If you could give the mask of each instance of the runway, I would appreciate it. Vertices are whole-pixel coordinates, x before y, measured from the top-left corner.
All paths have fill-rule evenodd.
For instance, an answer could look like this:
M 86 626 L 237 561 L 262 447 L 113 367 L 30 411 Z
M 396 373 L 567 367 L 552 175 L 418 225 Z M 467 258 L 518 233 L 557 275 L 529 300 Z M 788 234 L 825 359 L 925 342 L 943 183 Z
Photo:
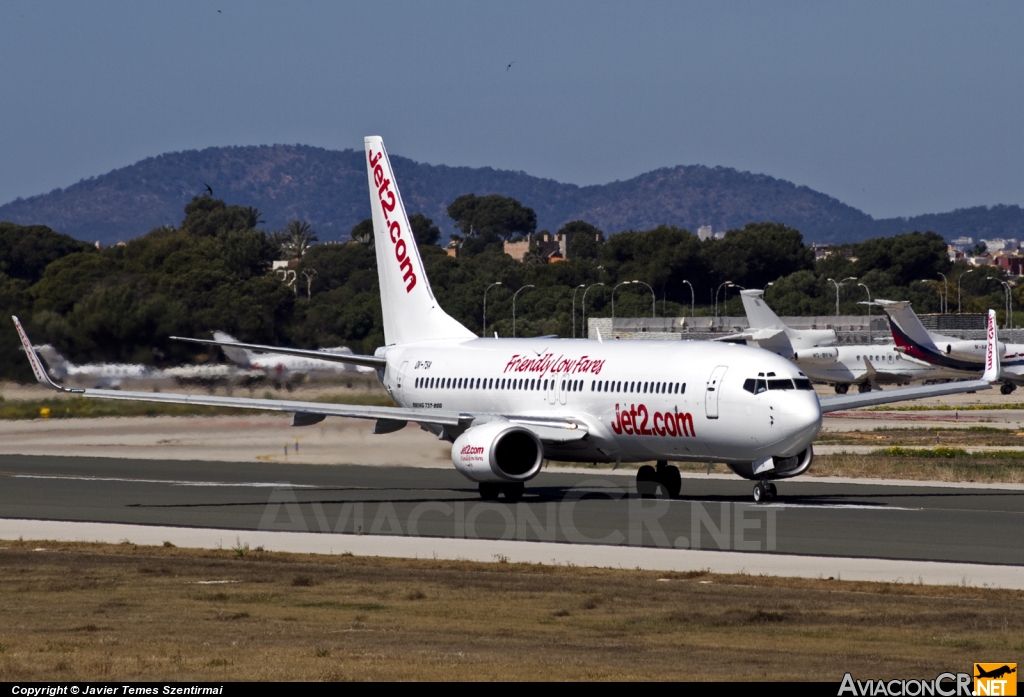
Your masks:
M 749 481 L 713 477 L 685 478 L 681 500 L 641 500 L 632 493 L 632 478 L 602 470 L 592 472 L 543 472 L 529 484 L 522 502 L 514 504 L 480 502 L 475 486 L 452 470 L 408 467 L 332 466 L 0 455 L 0 518 L 110 523 L 249 531 L 367 535 L 586 544 L 613 547 L 723 551 L 761 554 L 933 561 L 993 565 L 1024 566 L 1024 488 L 861 484 L 807 479 L 779 483 L 780 500 L 760 507 L 751 502 Z

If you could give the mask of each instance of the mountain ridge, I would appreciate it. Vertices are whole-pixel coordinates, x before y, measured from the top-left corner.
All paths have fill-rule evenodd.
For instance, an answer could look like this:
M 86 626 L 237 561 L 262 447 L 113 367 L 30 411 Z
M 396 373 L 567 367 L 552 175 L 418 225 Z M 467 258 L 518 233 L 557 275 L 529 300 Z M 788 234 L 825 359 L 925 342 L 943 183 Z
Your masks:
M 399 155 L 390 156 L 409 214 L 419 212 L 433 219 L 446 232 L 454 231 L 444 209 L 456 197 L 465 193 L 510 195 L 537 212 L 539 229 L 556 230 L 567 221 L 583 219 L 608 233 L 670 224 L 693 231 L 705 224 L 719 231 L 762 221 L 780 222 L 802 231 L 805 241 L 839 244 L 914 230 L 934 230 L 948 239 L 960 236 L 1024 238 L 1024 209 L 1015 205 L 982 206 L 907 218 L 877 219 L 826 194 L 775 177 L 718 166 L 680 165 L 653 170 L 629 179 L 597 185 L 578 186 L 510 170 L 419 163 Z M 0 207 L 0 219 L 20 224 L 43 224 L 76 238 L 108 245 L 144 234 L 155 226 L 180 224 L 184 205 L 211 184 L 215 195 L 231 204 L 256 206 L 262 213 L 267 229 L 279 229 L 292 219 L 306 220 L 318 231 L 321 241 L 347 239 L 352 226 L 370 215 L 363 151 L 279 145 L 213 147 L 160 154 L 48 193 L 14 200 Z

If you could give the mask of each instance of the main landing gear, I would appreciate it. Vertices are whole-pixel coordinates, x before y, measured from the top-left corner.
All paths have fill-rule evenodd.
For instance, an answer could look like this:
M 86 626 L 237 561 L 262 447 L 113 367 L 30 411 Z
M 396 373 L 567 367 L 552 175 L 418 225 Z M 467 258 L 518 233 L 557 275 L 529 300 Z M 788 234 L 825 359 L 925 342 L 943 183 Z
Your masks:
M 761 503 L 774 500 L 777 495 L 777 491 L 776 487 L 773 483 L 766 480 L 761 480 L 753 487 L 753 497 L 755 503 Z
M 643 497 L 654 497 L 659 495 L 659 489 L 667 494 L 669 498 L 677 498 L 681 490 L 681 476 L 678 467 L 668 465 L 666 460 L 658 460 L 656 468 L 649 465 L 645 465 L 639 468 L 636 477 L 636 492 Z
M 849 389 L 849 384 L 843 384 L 837 383 L 834 387 L 836 394 L 843 395 L 847 393 Z
M 872 391 L 872 387 L 870 383 L 866 382 L 858 385 L 858 391 L 861 393 L 867 393 Z
M 1000 392 L 1004 395 L 1008 395 L 1015 391 L 1016 385 L 1012 383 L 1003 383 L 1000 388 Z
M 521 482 L 504 484 L 489 482 L 483 482 L 479 484 L 479 490 L 481 498 L 486 501 L 495 501 L 499 499 L 499 494 L 503 493 L 506 502 L 512 503 L 517 502 L 522 498 L 524 491 L 524 484 Z

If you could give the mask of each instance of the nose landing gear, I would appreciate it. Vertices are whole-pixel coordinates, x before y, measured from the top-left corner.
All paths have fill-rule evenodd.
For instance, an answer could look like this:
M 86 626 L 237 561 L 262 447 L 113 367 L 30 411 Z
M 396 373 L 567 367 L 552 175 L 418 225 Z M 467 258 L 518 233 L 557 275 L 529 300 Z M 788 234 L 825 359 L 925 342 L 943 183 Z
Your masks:
M 762 503 L 774 500 L 777 495 L 777 491 L 776 487 L 773 483 L 766 480 L 761 480 L 753 487 L 753 498 L 755 503 Z
M 659 495 L 659 489 L 663 490 L 671 498 L 677 498 L 681 490 L 681 476 L 678 467 L 668 465 L 666 460 L 658 460 L 656 468 L 649 465 L 645 465 L 639 468 L 636 478 L 636 492 L 643 497 L 653 497 Z

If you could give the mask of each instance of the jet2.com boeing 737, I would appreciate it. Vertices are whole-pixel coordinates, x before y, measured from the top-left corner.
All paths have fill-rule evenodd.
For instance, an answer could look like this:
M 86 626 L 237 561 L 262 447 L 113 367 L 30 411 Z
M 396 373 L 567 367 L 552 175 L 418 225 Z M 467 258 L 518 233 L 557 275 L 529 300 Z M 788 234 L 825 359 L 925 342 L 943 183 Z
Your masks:
M 294 413 L 293 425 L 309 425 L 330 416 L 375 419 L 377 434 L 399 430 L 411 421 L 452 444 L 451 459 L 457 470 L 478 485 L 483 499 L 519 500 L 527 483 L 539 473 L 544 459 L 609 463 L 657 461 L 658 467 L 642 466 L 637 473 L 638 490 L 662 488 L 677 496 L 681 485 L 679 470 L 670 461 L 724 462 L 738 475 L 756 482 L 752 494 L 758 503 L 776 496 L 774 481 L 799 476 L 812 465 L 812 443 L 821 426 L 823 412 L 984 389 L 998 372 L 998 355 L 979 381 L 819 399 L 806 376 L 788 360 L 757 347 L 698 341 L 679 342 L 576 340 L 549 338 L 482 339 L 444 312 L 432 292 L 381 137 L 366 137 L 365 149 L 386 344 L 371 357 L 228 342 L 226 346 L 372 367 L 398 407 L 382 407 L 176 394 L 63 388 L 50 381 L 20 324 L 14 319 L 38 381 L 52 389 L 74 392 L 86 397 L 225 406 Z M 191 339 L 199 343 L 221 345 L 225 342 Z

